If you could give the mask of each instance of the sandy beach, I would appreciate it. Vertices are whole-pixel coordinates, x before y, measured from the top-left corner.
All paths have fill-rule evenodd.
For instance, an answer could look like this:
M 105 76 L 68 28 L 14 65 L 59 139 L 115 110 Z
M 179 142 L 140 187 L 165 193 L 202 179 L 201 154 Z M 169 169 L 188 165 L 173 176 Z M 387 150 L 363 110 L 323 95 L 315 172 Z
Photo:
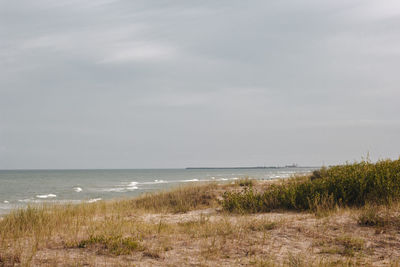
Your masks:
M 398 264 L 400 253 L 400 236 L 397 224 L 380 227 L 360 226 L 359 217 L 366 211 L 362 208 L 339 208 L 321 213 L 286 211 L 275 211 L 267 213 L 247 214 L 230 213 L 222 210 L 220 203 L 224 192 L 241 192 L 249 181 L 238 181 L 233 184 L 201 184 L 191 185 L 168 192 L 149 195 L 132 200 L 100 202 L 65 206 L 50 206 L 42 208 L 33 208 L 29 211 L 12 213 L 1 221 L 0 263 L 4 266 L 18 265 L 71 266 L 201 266 L 351 266 L 388 266 Z M 383 206 L 375 208 L 380 212 L 395 218 L 400 213 L 400 205 L 394 205 L 389 208 Z M 251 181 L 252 190 L 261 191 L 280 181 Z M 13 229 L 14 233 L 4 232 L 6 228 Z M 191 202 L 187 206 L 185 201 Z

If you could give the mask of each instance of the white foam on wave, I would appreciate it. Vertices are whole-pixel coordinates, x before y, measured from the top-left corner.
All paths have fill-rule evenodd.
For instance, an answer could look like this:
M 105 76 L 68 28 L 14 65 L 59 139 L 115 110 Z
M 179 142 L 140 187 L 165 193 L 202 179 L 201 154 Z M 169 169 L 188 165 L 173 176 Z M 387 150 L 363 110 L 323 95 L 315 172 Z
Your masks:
M 121 193 L 138 189 L 138 182 L 133 181 L 133 182 L 128 183 L 127 185 L 123 185 L 123 187 L 119 186 L 120 187 L 108 188 L 103 189 L 100 191 L 107 192 L 117 192 Z
M 145 185 L 157 184 L 164 183 L 170 183 L 175 181 L 171 181 L 157 180 L 157 179 L 152 182 L 142 182 L 138 184 Z
M 183 180 L 180 182 L 196 182 L 200 180 L 198 179 L 191 179 L 187 180 Z
M 126 188 L 126 190 L 134 190 L 138 189 L 138 182 L 134 181 L 132 182 L 130 182 Z
M 92 203 L 102 200 L 102 198 L 93 198 L 95 199 L 91 199 L 87 201 L 88 203 Z
M 22 199 L 18 200 L 18 202 L 25 203 L 41 203 L 44 201 L 42 200 L 30 198 L 28 199 Z
M 134 181 L 132 183 L 131 181 L 128 185 L 128 187 L 130 187 L 137 186 L 138 182 Z
M 121 188 L 123 187 L 119 187 L 115 188 L 106 188 L 101 191 L 108 192 L 126 192 L 127 190 L 125 187 Z
M 50 198 L 54 198 L 58 196 L 54 194 L 48 194 L 46 195 L 36 195 L 37 198 L 45 199 Z
M 28 203 L 26 202 L 31 202 L 34 200 L 32 199 L 19 199 L 18 202 L 23 202 Z
M 5 204 L 9 204 L 9 201 L 5 200 L 2 202 Z
M 83 189 L 80 187 L 75 187 L 73 188 L 75 192 L 81 192 Z
M 280 175 L 275 175 L 271 176 L 271 178 L 281 178 L 283 177 Z M 284 177 L 285 177 L 287 176 L 282 176 Z
M 217 181 L 226 181 L 233 180 L 237 180 L 240 178 L 236 177 L 229 178 L 223 177 L 219 178 L 214 180 Z

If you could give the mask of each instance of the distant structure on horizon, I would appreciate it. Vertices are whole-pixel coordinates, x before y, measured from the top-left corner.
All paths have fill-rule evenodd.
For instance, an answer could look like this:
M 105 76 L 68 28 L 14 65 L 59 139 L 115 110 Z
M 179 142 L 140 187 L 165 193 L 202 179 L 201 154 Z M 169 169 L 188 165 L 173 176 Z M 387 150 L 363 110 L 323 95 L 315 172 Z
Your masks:
M 294 168 L 298 167 L 298 164 L 294 163 L 290 165 L 285 165 L 286 168 Z
M 269 169 L 286 168 L 297 168 L 299 167 L 298 164 L 294 163 L 290 165 L 285 165 L 284 167 L 274 166 L 263 166 L 245 167 L 188 167 L 185 169 Z

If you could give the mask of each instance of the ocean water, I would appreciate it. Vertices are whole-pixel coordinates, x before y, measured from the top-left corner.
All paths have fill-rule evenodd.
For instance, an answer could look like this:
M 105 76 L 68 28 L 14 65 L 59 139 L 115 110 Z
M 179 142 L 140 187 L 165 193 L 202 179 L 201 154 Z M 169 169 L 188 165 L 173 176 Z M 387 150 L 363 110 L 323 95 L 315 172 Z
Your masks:
M 69 203 L 92 202 L 109 199 L 134 197 L 146 192 L 166 189 L 188 183 L 195 183 L 207 181 L 229 182 L 246 177 L 263 180 L 267 179 L 284 178 L 297 174 L 309 173 L 315 168 L 285 168 L 245 169 L 152 169 L 90 170 L 0 170 L 0 214 L 8 213 L 12 208 L 18 208 L 37 203 Z

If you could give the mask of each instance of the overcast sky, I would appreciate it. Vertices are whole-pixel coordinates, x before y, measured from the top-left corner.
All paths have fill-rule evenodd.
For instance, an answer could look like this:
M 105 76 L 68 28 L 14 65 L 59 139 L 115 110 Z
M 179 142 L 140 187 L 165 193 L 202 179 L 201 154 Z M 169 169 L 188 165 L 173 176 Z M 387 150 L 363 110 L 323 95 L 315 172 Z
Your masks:
M 33 168 L 167 168 L 194 166 L 242 166 L 299 164 L 304 165 L 336 164 L 360 159 L 369 152 L 373 161 L 379 158 L 398 158 L 400 151 L 400 1 L 352 0 L 321 1 L 317 0 L 288 1 L 262 0 L 258 1 L 226 0 L 200 1 L 58 0 L 0 0 L 0 169 Z

